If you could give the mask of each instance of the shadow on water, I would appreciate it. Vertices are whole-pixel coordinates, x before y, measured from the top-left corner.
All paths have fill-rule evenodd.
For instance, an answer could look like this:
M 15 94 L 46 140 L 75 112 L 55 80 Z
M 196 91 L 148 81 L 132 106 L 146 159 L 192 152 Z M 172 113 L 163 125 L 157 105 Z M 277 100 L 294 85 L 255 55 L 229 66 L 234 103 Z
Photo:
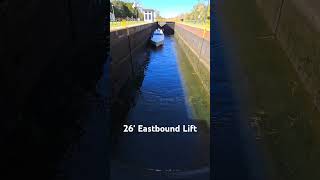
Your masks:
M 196 83 L 195 81 L 186 83 L 190 78 L 184 78 L 185 73 L 181 73 L 180 61 L 187 61 L 181 53 L 177 54 L 176 42 L 173 36 L 166 36 L 164 46 L 157 48 L 148 46 L 147 48 L 136 54 L 134 58 L 135 66 L 136 77 L 131 86 L 135 85 L 131 92 L 130 106 L 125 109 L 122 121 L 113 134 L 115 140 L 112 153 L 111 174 L 111 179 L 135 179 L 139 180 L 150 179 L 154 180 L 161 179 L 181 178 L 186 179 L 209 179 L 209 127 L 207 121 L 199 120 L 195 120 L 200 118 L 208 119 L 209 113 L 199 113 L 193 109 L 194 107 L 189 100 L 186 85 Z M 199 128 L 197 133 L 140 133 L 135 131 L 131 133 L 123 133 L 123 124 L 139 126 L 137 125 L 150 126 L 154 125 L 163 126 L 167 126 L 188 125 L 195 125 Z M 186 67 L 182 71 L 190 71 Z M 200 102 L 197 107 L 200 108 L 201 104 Z M 196 117 L 193 112 L 197 112 Z
M 136 92 L 139 92 L 139 90 L 142 85 L 148 65 L 150 61 L 150 51 L 144 48 L 142 49 L 140 48 L 133 56 L 134 76 L 130 79 L 124 84 L 115 100 L 112 101 L 111 109 L 112 129 L 112 141 L 116 143 L 121 132 L 123 123 L 124 123 L 131 108 L 135 106 L 136 100 Z

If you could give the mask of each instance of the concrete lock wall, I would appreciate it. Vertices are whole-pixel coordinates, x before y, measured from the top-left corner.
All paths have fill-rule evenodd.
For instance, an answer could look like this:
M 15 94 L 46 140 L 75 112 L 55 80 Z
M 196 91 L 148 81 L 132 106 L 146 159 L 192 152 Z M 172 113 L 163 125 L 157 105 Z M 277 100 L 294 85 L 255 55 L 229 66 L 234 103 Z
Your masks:
M 55 77 L 55 79 L 61 78 L 61 81 L 70 78 L 74 78 L 70 81 L 77 81 L 81 86 L 93 79 L 98 79 L 102 69 L 102 65 L 105 61 L 104 28 L 105 8 L 106 2 L 93 0 L 86 1 L 72 0 L 66 2 L 62 0 L 52 1 L 35 0 L 30 2 L 18 3 L 12 3 L 12 13 L 10 13 L 10 21 L 6 21 L 8 26 L 2 26 L 1 31 L 7 31 L 7 33 L 0 35 L 3 38 L 10 38 L 10 41 L 0 43 L 6 43 L 5 47 L 8 48 L 7 55 L 8 59 L 4 59 L 1 63 L 0 70 L 6 78 L 5 80 L 8 91 L 17 93 L 13 95 L 12 101 L 17 101 L 17 104 L 25 104 L 30 95 L 38 84 L 42 82 L 44 77 L 49 76 Z M 6 1 L 1 1 L 0 8 L 6 7 Z
M 112 87 L 112 91 L 113 97 L 117 97 L 122 88 L 124 88 L 128 82 L 130 82 L 134 78 L 135 74 L 138 70 L 139 66 L 139 63 L 135 61 L 133 57 L 135 52 L 139 49 L 145 46 L 154 30 L 158 27 L 157 23 L 151 23 L 147 24 L 113 31 L 110 32 L 110 51 L 112 59 L 110 64 Z
M 193 68 L 197 74 L 203 85 L 207 91 L 208 93 L 210 90 L 210 42 L 209 40 L 198 35 L 185 28 L 185 26 L 182 26 L 176 23 L 175 28 L 175 37 L 176 37 L 181 48 L 186 54 Z M 205 33 L 209 33 L 211 32 L 207 32 Z
M 6 53 L 8 46 L 7 48 L 8 36 L 8 32 L 7 28 L 0 28 L 0 56 L 1 60 L 0 67 L 0 79 L 2 86 L 1 91 L 0 89 L 0 94 L 2 94 L 6 93 L 7 90 L 8 92 L 6 85 L 8 84 L 8 80 L 4 78 L 7 74 L 5 67 L 5 65 L 4 60 L 5 62 L 8 58 L 8 54 Z M 8 1 L 3 1 L 1 2 L 0 3 L 0 26 L 3 27 L 7 27 L 8 23 L 6 19 L 9 17 L 7 17 L 8 9 Z M 4 101 L 4 97 L 0 96 L 0 101 L 2 102 Z
M 284 50 L 287 54 L 294 67 L 298 73 L 307 90 L 312 94 L 314 103 L 320 110 L 320 35 L 320 1 L 316 0 L 306 0 L 302 1 L 298 0 L 256 0 L 258 6 L 262 12 L 268 24 L 272 30 L 275 36 L 280 42 Z
M 173 35 L 174 33 L 175 26 L 175 22 L 166 22 L 163 27 L 163 30 L 165 34 L 169 35 Z M 158 24 L 161 25 L 161 24 L 162 23 Z
M 123 89 L 130 87 L 127 84 L 131 82 L 138 74 L 141 63 L 134 58 L 135 51 L 145 46 L 154 30 L 158 27 L 157 22 L 143 25 L 131 27 L 126 29 L 122 29 L 111 31 L 110 36 L 110 40 L 111 48 L 110 48 L 112 60 L 111 61 L 111 76 L 113 97 L 117 98 Z M 167 27 L 173 30 L 179 44 L 186 54 L 195 71 L 204 85 L 205 89 L 209 92 L 210 86 L 210 41 L 174 23 L 169 23 Z
M 3 152 L 1 158 L 2 162 L 6 164 L 7 179 L 17 179 L 17 170 L 28 179 L 49 179 L 60 178 L 65 169 L 72 169 L 66 173 L 72 178 L 92 176 L 109 177 L 104 169 L 108 168 L 107 162 L 101 162 L 95 158 L 95 152 L 102 152 L 108 157 L 108 139 L 109 127 L 105 124 L 109 123 L 108 111 L 109 107 L 103 104 L 104 108 L 93 108 L 95 103 L 101 105 L 100 99 L 93 103 L 89 102 L 88 96 L 95 93 L 97 82 L 105 71 L 103 67 L 106 61 L 106 44 L 105 23 L 107 2 L 100 0 L 54 0 L 10 1 L 10 12 L 7 0 L 0 0 L 0 78 L 1 82 L 0 99 L 1 112 L 0 133 L 0 142 Z M 106 138 L 100 142 L 96 141 L 85 142 L 98 134 Z M 71 155 L 70 145 L 77 143 L 77 152 Z M 86 172 L 73 173 L 73 169 L 86 168 Z M 93 134 L 89 129 L 101 125 L 103 132 L 97 127 Z M 93 169 L 91 164 L 99 164 L 102 168 Z M 66 158 L 70 159 L 71 164 L 63 162 Z M 104 118 L 98 124 L 99 117 Z M 92 116 L 88 113 L 96 113 Z M 59 173 L 55 172 L 59 168 Z
M 1 27 L 0 33 L 0 53 L 0 78 L 2 87 L 0 91 L 0 106 L 5 107 L 9 117 L 2 125 L 9 133 L 8 129 L 17 127 L 21 123 L 25 122 L 24 118 L 29 112 L 38 110 L 41 108 L 53 109 L 48 106 L 53 105 L 48 98 L 58 94 L 66 98 L 74 94 L 73 91 L 80 89 L 85 89 L 85 91 L 95 88 L 96 81 L 100 78 L 106 58 L 106 54 L 104 25 L 106 2 L 93 0 L 72 0 L 68 1 L 60 0 L 53 1 L 37 0 L 22 2 L 12 2 L 9 10 L 7 1 L 0 1 L 0 19 Z M 51 94 L 50 96 L 44 94 Z

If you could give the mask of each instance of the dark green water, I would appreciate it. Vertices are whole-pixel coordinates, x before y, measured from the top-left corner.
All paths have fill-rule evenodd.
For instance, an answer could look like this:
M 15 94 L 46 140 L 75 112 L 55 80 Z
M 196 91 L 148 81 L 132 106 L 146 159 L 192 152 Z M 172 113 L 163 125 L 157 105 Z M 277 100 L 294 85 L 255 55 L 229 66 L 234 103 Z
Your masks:
M 148 179 L 168 179 L 175 177 L 186 179 L 209 179 L 209 116 L 209 97 L 202 88 L 201 83 L 192 69 L 186 57 L 177 44 L 174 36 L 166 36 L 164 46 L 159 48 L 147 48 L 143 53 L 147 60 L 144 69 L 144 75 L 141 85 L 137 90 L 135 96 L 135 101 L 128 114 L 125 124 L 138 126 L 139 125 L 150 126 L 154 125 L 174 127 L 178 125 L 196 125 L 198 132 L 188 133 L 140 133 L 136 132 L 128 133 L 121 133 L 117 140 L 112 158 L 111 171 L 112 179 L 137 179 L 141 180 Z

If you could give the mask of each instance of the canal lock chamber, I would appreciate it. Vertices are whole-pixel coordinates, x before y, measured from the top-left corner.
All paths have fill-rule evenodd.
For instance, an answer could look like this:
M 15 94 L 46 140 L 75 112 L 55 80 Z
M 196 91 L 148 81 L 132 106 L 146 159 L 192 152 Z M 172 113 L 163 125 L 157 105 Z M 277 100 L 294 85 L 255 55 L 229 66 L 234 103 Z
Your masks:
M 191 60 L 185 50 L 183 45 L 174 31 L 176 27 L 174 23 L 168 23 L 163 26 L 165 34 L 164 46 L 157 48 L 152 47 L 149 42 L 152 32 L 160 26 L 156 23 L 153 23 L 110 32 L 111 55 L 112 105 L 111 109 L 113 129 L 112 133 L 113 141 L 111 169 L 111 179 L 124 179 L 131 177 L 138 179 L 169 179 L 173 177 L 178 177 L 186 179 L 209 179 L 209 156 L 210 111 L 209 94 L 203 80 L 195 70 Z M 195 125 L 198 129 L 198 133 L 141 133 L 137 132 L 129 133 L 122 132 L 127 125 L 137 126 L 141 125 L 149 127 L 157 125 L 158 126 L 175 127 L 181 125 Z

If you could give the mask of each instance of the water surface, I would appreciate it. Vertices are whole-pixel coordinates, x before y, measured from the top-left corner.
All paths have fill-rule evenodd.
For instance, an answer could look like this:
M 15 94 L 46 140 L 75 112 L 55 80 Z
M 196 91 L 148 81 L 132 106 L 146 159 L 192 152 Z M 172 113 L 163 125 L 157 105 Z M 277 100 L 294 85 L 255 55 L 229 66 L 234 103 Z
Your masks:
M 189 125 L 195 125 L 199 128 L 197 133 L 121 133 L 118 139 L 114 149 L 111 173 L 113 179 L 126 179 L 126 178 L 143 180 L 144 179 L 169 179 L 173 177 L 179 177 L 185 179 L 209 179 L 209 125 L 208 121 L 209 117 L 209 100 L 208 95 L 202 94 L 201 85 L 197 78 L 190 65 L 186 64 L 188 61 L 176 42 L 173 36 L 166 36 L 164 46 L 159 48 L 148 48 L 142 53 L 147 56 L 147 60 L 144 66 L 144 77 L 141 78 L 142 82 L 140 87 L 136 91 L 134 103 L 129 112 L 125 124 L 151 126 L 151 125 L 166 126 Z M 203 108 L 202 113 L 198 110 Z M 193 92 L 198 89 L 197 93 Z

